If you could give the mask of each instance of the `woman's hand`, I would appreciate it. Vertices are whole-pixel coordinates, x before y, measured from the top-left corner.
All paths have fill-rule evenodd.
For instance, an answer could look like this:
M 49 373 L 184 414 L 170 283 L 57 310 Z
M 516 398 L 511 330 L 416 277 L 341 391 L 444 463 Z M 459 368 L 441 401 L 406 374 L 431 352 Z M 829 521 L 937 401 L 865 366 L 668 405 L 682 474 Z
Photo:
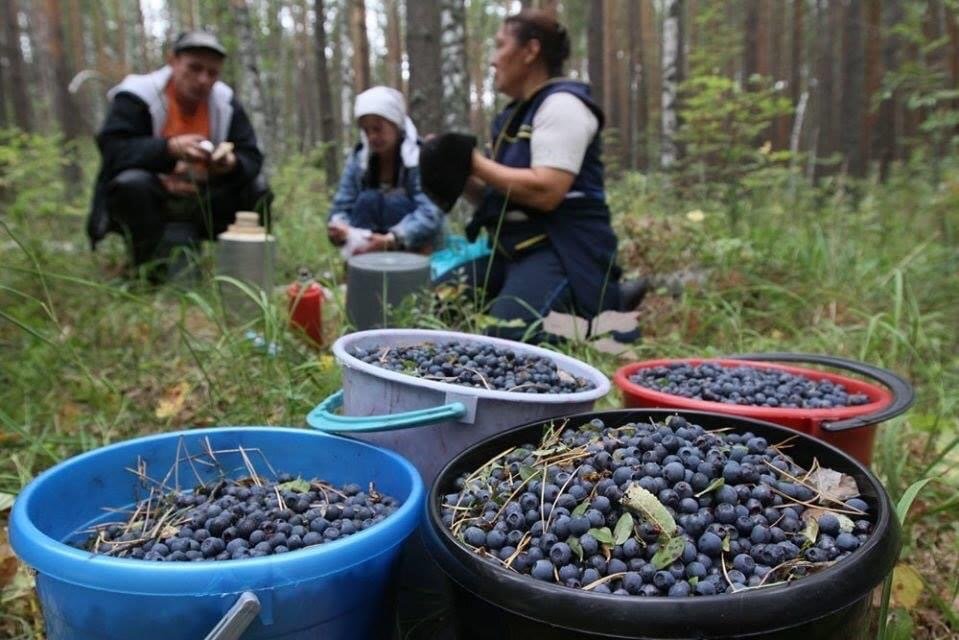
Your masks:
M 353 255 L 381 251 L 389 251 L 396 248 L 396 240 L 394 234 L 392 232 L 385 234 L 381 234 L 373 233 L 370 239 L 365 246 L 358 248 Z
M 346 241 L 348 233 L 348 228 L 345 224 L 337 222 L 331 222 L 327 228 L 328 237 L 331 243 L 336 246 L 342 246 Z

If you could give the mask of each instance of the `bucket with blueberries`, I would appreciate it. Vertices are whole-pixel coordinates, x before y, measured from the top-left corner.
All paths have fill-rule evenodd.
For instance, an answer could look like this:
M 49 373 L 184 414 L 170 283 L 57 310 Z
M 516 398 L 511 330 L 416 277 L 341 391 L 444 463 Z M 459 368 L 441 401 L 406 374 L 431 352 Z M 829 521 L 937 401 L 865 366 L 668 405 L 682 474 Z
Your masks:
M 36 585 L 49 640 L 168 640 L 172 638 L 235 640 L 379 639 L 393 633 L 394 583 L 401 548 L 421 519 L 425 489 L 415 468 L 397 454 L 358 442 L 301 429 L 261 427 L 230 427 L 169 433 L 118 443 L 71 458 L 38 476 L 18 495 L 10 520 L 10 543 L 21 560 L 36 572 Z
M 614 383 L 622 392 L 626 408 L 669 408 L 716 412 L 765 420 L 788 427 L 826 441 L 868 465 L 871 460 L 877 425 L 905 412 L 914 402 L 914 390 L 908 382 L 890 371 L 864 363 L 839 357 L 796 353 L 759 353 L 712 359 L 649 360 L 625 365 L 614 374 Z M 779 362 L 824 366 L 857 374 L 868 381 L 806 367 L 784 365 Z
M 410 329 L 386 329 L 357 332 L 341 337 L 331 349 L 343 372 L 343 389 L 320 403 L 307 417 L 308 425 L 325 432 L 352 437 L 396 451 L 414 463 L 428 485 L 450 459 L 471 445 L 515 425 L 537 419 L 587 411 L 611 389 L 609 379 L 598 370 L 574 358 L 542 348 L 498 338 L 454 332 Z
M 893 569 L 900 549 L 900 530 L 892 504 L 877 478 L 864 465 L 832 445 L 768 422 L 704 412 L 660 410 L 618 410 L 533 422 L 483 441 L 456 457 L 437 477 L 427 498 L 426 547 L 451 581 L 458 639 L 536 638 L 542 640 L 721 638 L 804 640 L 811 638 L 855 640 L 875 637 L 879 612 L 875 596 Z

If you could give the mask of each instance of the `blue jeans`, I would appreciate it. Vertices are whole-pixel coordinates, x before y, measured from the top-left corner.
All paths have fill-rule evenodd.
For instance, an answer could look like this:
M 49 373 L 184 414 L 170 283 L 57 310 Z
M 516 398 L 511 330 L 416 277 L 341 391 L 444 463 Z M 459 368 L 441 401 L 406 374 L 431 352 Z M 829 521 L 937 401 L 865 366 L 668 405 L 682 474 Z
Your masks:
M 554 249 L 548 243 L 528 250 L 510 260 L 497 253 L 475 260 L 455 269 L 440 280 L 444 282 L 465 277 L 465 282 L 474 295 L 481 296 L 478 301 L 487 314 L 504 322 L 490 327 L 485 331 L 488 335 L 517 340 L 541 341 L 544 337 L 541 331 L 535 330 L 527 335 L 530 326 L 554 310 L 565 313 L 573 313 L 572 295 L 567 275 Z M 508 326 L 504 323 L 521 320 L 523 326 Z

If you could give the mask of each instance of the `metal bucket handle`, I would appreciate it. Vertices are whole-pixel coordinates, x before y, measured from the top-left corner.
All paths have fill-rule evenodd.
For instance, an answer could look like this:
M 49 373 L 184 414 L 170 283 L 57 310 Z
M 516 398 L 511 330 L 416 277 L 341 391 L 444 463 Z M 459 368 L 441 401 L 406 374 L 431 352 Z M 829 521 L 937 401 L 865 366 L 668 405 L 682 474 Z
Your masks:
M 307 416 L 307 423 L 312 427 L 328 433 L 363 433 L 399 430 L 453 420 L 472 422 L 475 415 L 475 396 L 457 396 L 457 400 L 435 407 L 386 415 L 362 416 L 343 416 L 334 412 L 343 405 L 343 390 L 340 389 L 317 405 Z M 448 394 L 447 400 L 451 399 Z
M 261 606 L 257 596 L 251 592 L 243 592 L 232 606 L 205 638 L 205 640 L 238 640 L 260 612 Z
M 825 422 L 820 426 L 827 432 L 838 432 L 879 423 L 895 417 L 905 412 L 913 403 L 915 399 L 914 389 L 907 381 L 891 371 L 853 360 L 839 357 L 814 354 L 779 352 L 757 353 L 733 355 L 731 359 L 755 361 L 768 361 L 806 363 L 816 364 L 849 371 L 859 374 L 880 383 L 891 391 L 893 399 L 889 405 L 873 413 L 833 422 Z

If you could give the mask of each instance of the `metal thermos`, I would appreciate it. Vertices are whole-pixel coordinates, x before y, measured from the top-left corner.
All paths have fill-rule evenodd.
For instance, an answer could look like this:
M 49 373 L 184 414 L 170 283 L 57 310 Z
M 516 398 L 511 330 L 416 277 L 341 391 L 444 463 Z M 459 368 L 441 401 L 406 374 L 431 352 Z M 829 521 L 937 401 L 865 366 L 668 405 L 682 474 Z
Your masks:
M 347 295 L 346 305 L 348 318 L 356 330 L 387 327 L 391 321 L 390 309 L 398 307 L 408 295 L 425 290 L 430 285 L 430 264 L 428 256 L 402 252 L 376 252 L 352 256 L 347 262 Z
M 269 293 L 272 291 L 276 245 L 275 240 L 259 223 L 259 213 L 241 211 L 236 214 L 235 223 L 230 225 L 226 231 L 218 235 L 216 254 L 216 272 L 218 276 L 227 276 L 249 286 L 253 294 L 258 295 L 261 291 Z M 220 281 L 221 296 L 225 310 L 229 316 L 236 320 L 249 321 L 261 313 L 259 305 L 248 293 L 233 283 Z

